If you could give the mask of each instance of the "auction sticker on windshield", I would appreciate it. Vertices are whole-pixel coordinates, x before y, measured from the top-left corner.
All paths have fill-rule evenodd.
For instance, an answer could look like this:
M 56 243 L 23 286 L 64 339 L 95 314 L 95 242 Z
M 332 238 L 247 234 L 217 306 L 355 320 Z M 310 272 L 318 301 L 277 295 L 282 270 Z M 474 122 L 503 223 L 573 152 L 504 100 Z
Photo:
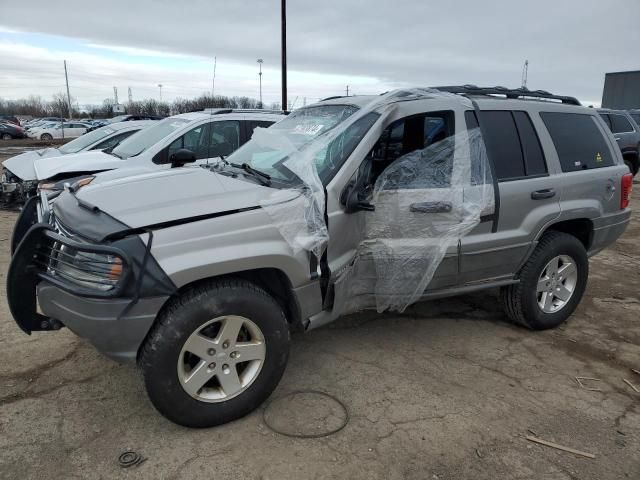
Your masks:
M 294 133 L 304 134 L 305 135 L 313 136 L 319 133 L 323 129 L 324 125 L 320 124 L 299 124 L 294 127 Z

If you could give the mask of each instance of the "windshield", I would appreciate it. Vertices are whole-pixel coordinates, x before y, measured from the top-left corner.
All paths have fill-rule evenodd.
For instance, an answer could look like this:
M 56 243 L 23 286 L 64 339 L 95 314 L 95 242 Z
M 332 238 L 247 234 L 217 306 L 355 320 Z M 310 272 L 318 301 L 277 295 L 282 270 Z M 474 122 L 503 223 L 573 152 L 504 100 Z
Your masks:
M 175 118 L 171 117 L 161 121 L 150 127 L 140 131 L 134 134 L 125 140 L 112 151 L 113 154 L 123 159 L 138 155 L 157 143 L 172 133 L 184 127 L 191 121 L 183 118 Z
M 292 180 L 293 174 L 282 167 L 283 161 L 294 151 L 304 149 L 320 136 L 345 120 L 359 109 L 351 105 L 325 105 L 301 109 L 291 113 L 288 117 L 274 125 L 264 132 L 270 135 L 254 134 L 252 139 L 228 158 L 229 162 L 237 164 L 246 164 L 275 178 L 288 181 Z M 329 165 L 325 162 L 327 156 L 327 148 L 314 157 L 320 175 L 334 164 Z
M 85 134 L 59 148 L 59 151 L 64 154 L 76 153 L 86 148 L 96 142 L 110 135 L 116 131 L 112 128 L 108 127 L 104 127 Z

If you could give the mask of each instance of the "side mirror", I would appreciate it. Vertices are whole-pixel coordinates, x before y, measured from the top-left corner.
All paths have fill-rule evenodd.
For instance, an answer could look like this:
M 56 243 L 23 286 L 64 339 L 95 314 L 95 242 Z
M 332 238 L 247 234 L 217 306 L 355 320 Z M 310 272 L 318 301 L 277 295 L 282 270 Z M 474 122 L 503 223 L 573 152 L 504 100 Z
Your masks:
M 358 211 L 375 211 L 375 206 L 366 201 L 362 198 L 364 193 L 360 185 L 356 182 L 350 182 L 345 188 L 341 196 L 341 202 L 345 207 L 345 213 L 354 213 Z
M 194 152 L 188 149 L 181 148 L 169 156 L 169 162 L 173 168 L 182 166 L 188 163 L 196 162 L 196 156 Z

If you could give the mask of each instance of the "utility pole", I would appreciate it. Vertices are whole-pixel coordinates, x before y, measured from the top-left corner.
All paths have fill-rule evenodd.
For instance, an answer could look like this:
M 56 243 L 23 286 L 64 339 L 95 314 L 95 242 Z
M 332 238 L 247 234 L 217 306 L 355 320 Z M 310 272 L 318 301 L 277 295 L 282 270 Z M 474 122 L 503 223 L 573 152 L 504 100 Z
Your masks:
M 349 94 L 349 85 L 347 85 L 346 88 L 346 95 L 348 98 Z
M 70 94 L 68 78 L 67 67 L 66 60 L 64 60 L 65 79 L 66 81 L 67 98 L 68 108 L 68 114 L 70 120 L 72 117 L 72 110 Z
M 213 69 L 212 86 L 212 98 L 214 98 L 215 92 L 215 82 L 216 70 L 217 58 L 218 57 L 214 56 L 214 65 Z
M 259 92 L 260 104 L 260 108 L 263 108 L 262 93 L 262 72 L 261 68 L 263 63 L 263 59 L 260 58 L 256 60 L 259 65 Z
M 281 59 L 282 81 L 282 97 L 281 101 L 282 109 L 285 110 L 287 109 L 287 70 L 286 47 L 286 0 L 281 0 Z
M 159 99 L 161 103 L 162 101 L 162 86 L 163 86 L 162 84 L 158 84 L 159 90 Z
M 529 64 L 528 60 L 525 60 L 523 68 L 522 77 L 522 88 L 527 88 L 528 72 L 528 64 Z
M 129 104 L 131 104 L 133 100 L 132 99 L 132 92 L 131 87 L 128 87 L 128 100 Z
M 115 86 L 113 87 L 114 95 L 114 99 L 115 105 L 117 105 L 119 104 L 118 97 L 117 87 Z

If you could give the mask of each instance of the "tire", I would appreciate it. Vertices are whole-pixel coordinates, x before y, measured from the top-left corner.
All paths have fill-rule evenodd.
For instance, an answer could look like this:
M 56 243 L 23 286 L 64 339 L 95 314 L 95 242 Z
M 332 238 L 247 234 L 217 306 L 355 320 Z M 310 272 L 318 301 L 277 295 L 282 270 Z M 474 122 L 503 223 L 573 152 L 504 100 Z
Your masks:
M 49 141 L 53 140 L 53 138 L 51 134 L 45 133 L 41 135 L 40 139 L 42 140 Z
M 501 288 L 501 298 L 505 312 L 512 322 L 534 330 L 543 330 L 556 327 L 565 321 L 573 312 L 579 303 L 586 289 L 589 267 L 587 254 L 584 245 L 574 236 L 559 231 L 549 231 L 543 235 L 531 256 L 519 272 L 520 283 Z M 570 274 L 571 260 L 576 270 L 572 291 L 568 299 L 556 310 L 552 310 L 556 307 L 555 300 L 559 304 L 564 301 L 551 296 L 546 289 L 546 285 L 553 291 L 552 277 L 547 282 L 547 276 L 543 274 L 554 269 L 546 270 L 550 263 L 555 258 L 560 258 L 558 271 L 565 267 L 563 280 L 556 280 L 557 284 L 566 293 L 571 286 L 566 273 Z M 538 292 L 538 285 L 544 286 L 545 292 Z M 543 302 L 548 311 L 544 310 L 538 302 Z M 555 277 L 562 278 L 562 272 Z M 549 297 L 551 302 L 544 303 Z
M 3 140 L 11 140 L 13 138 L 10 134 L 6 133 L 3 133 L 0 137 Z
M 205 428 L 229 422 L 247 415 L 263 403 L 275 389 L 285 369 L 289 351 L 290 336 L 288 323 L 281 307 L 268 293 L 252 283 L 237 278 L 207 282 L 184 292 L 161 311 L 141 350 L 139 361 L 149 398 L 157 410 L 168 419 L 186 427 Z M 262 336 L 264 358 L 259 368 L 255 361 L 232 360 L 234 352 L 242 358 L 242 343 L 242 335 L 253 336 L 259 331 Z M 250 379 L 243 389 L 227 397 L 222 381 L 230 371 L 229 366 L 239 374 L 240 383 Z M 225 347 L 223 329 L 233 319 L 249 320 L 242 327 L 237 345 L 238 335 Z M 198 332 L 210 336 L 200 356 L 190 353 L 190 342 Z M 201 389 L 191 388 L 192 393 L 187 392 L 187 378 L 197 378 L 194 372 L 212 376 Z M 211 333 L 206 330 L 217 327 L 219 331 Z M 237 361 L 237 367 L 229 362 Z M 216 345 L 210 342 L 218 340 Z

